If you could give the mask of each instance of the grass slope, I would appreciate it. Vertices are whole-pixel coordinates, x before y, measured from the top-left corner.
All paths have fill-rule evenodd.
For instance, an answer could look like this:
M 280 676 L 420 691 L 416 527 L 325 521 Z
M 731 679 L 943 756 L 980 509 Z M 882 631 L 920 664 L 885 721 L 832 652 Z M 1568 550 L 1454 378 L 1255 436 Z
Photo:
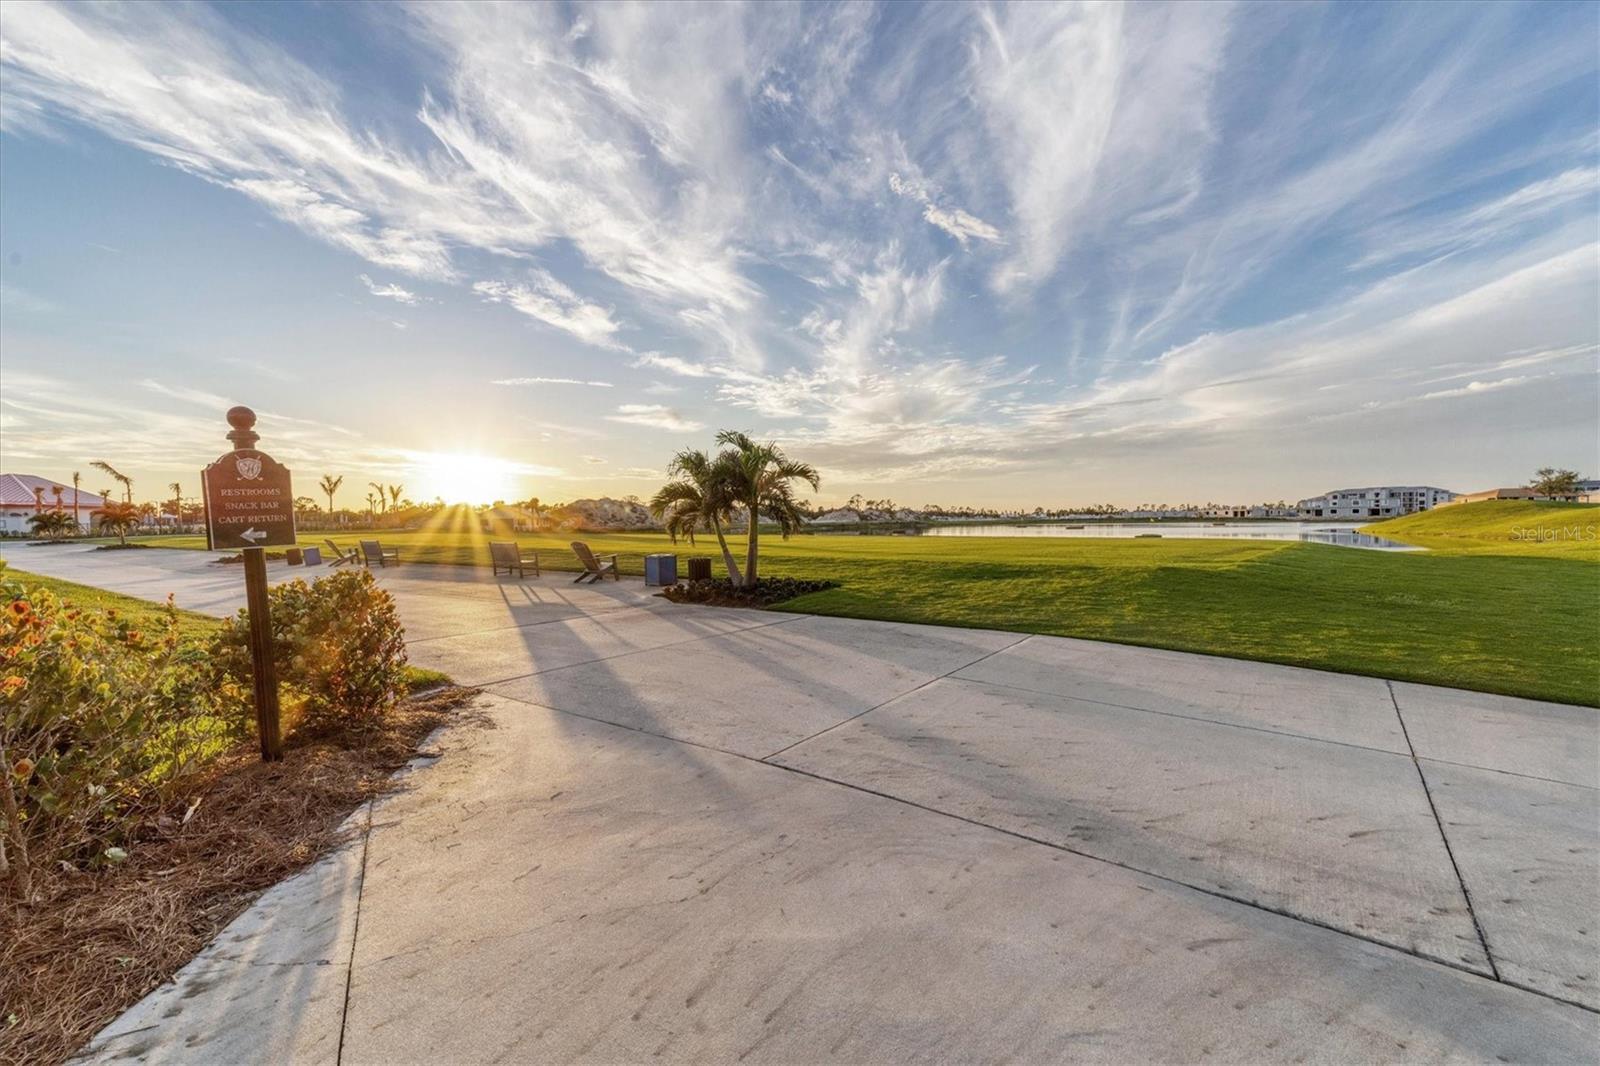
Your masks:
M 1514 539 L 1519 524 L 1595 518 L 1600 508 L 1513 504 L 1465 505 L 1425 515 L 1420 533 L 1400 519 L 1370 527 L 1372 532 L 1429 546 L 1427 553 L 1385 553 L 1300 543 L 1232 540 L 819 536 L 762 539 L 764 575 L 837 579 L 842 587 L 793 600 L 783 608 L 829 615 L 1055 634 L 1245 658 L 1574 703 L 1600 706 L 1600 542 Z M 470 528 L 441 527 L 380 536 L 407 561 L 488 565 L 487 536 Z M 624 573 L 640 574 L 643 554 L 658 551 L 710 555 L 722 571 L 714 540 L 673 547 L 662 534 L 583 534 L 597 553 L 620 552 Z M 519 536 L 524 548 L 539 548 L 546 568 L 576 570 L 567 533 Z M 201 545 L 197 537 L 153 540 L 173 547 Z M 353 545 L 359 534 L 334 538 Z
M 1544 558 L 1571 557 L 1600 562 L 1600 505 L 1508 500 L 1461 504 L 1392 519 L 1364 527 L 1363 531 L 1440 551 L 1470 554 L 1511 554 Z

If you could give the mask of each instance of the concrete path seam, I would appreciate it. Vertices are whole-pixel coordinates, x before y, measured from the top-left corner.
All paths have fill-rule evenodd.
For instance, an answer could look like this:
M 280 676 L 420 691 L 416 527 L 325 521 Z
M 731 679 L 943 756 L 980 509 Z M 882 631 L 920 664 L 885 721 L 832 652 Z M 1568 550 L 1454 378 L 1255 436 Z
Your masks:
M 1409 736 L 1392 682 L 1385 681 L 1410 753 L 1411 760 L 1416 770 L 1445 849 L 1493 976 L 1496 981 L 1503 981 L 1481 922 L 1476 913 L 1471 894 L 1453 852 L 1452 846 L 1433 798 L 1425 773 Z
M 1059 843 L 1001 827 L 884 792 L 810 771 L 703 743 L 618 723 L 579 712 L 559 709 L 526 698 L 494 693 L 499 698 L 630 732 L 725 755 L 882 799 L 1030 843 L 1124 870 L 1210 897 L 1278 916 L 1478 978 L 1495 982 L 1593 1014 L 1600 1014 L 1600 1009 L 1451 960 L 1346 929 L 1303 915 L 1147 870 L 1116 860 L 1081 851 Z M 1493 969 L 1493 956 L 1487 956 Z
M 938 681 L 949 677 L 958 671 L 974 666 L 1003 651 L 1008 650 L 1031 638 L 1030 634 L 1002 647 L 985 654 L 974 660 L 931 678 L 903 692 L 890 697 L 862 711 L 770 753 L 759 760 L 764 762 L 835 729 L 853 722 L 882 707 L 913 694 Z
M 336 1053 L 336 1066 L 341 1063 L 344 1052 L 357 942 L 359 935 L 362 902 L 364 897 L 364 885 L 370 841 L 373 825 L 373 811 L 374 799 L 369 799 L 367 803 L 366 824 L 363 834 L 361 847 L 362 851 L 357 880 L 357 894 L 351 941 L 341 1013 L 339 1036 Z
M 1108 707 L 1171 717 L 1232 728 L 1257 731 L 1275 735 L 1324 743 L 1408 759 L 1408 753 L 1356 743 L 1266 727 L 1168 711 L 1031 688 L 982 678 L 955 677 L 954 680 L 1014 690 L 1033 694 L 1080 701 Z M 1559 779 L 1444 759 L 1418 756 L 1419 761 L 1471 769 L 1600 792 L 1600 787 Z M 1386 679 L 1374 678 L 1388 685 L 1393 684 Z
M 1377 747 L 1243 723 L 1231 722 L 1206 717 L 1125 704 L 1056 692 L 1052 692 L 980 678 L 957 677 L 953 680 L 1013 690 L 1038 695 L 1089 703 L 1124 710 L 1157 715 L 1231 728 L 1254 731 L 1280 736 L 1342 746 L 1402 758 L 1406 758 L 1406 753 Z

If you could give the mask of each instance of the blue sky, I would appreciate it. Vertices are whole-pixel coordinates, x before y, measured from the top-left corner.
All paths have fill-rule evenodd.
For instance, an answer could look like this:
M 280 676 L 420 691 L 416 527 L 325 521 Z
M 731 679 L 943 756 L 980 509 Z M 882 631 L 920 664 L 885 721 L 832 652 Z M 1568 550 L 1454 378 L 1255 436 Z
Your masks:
M 293 467 L 304 490 L 326 471 L 347 476 L 340 503 L 359 506 L 366 481 L 403 482 L 411 496 L 457 495 L 469 455 L 473 491 L 507 497 L 648 494 L 670 454 L 729 426 L 776 438 L 824 472 L 822 496 L 1011 505 L 1297 498 L 1335 486 L 1405 481 L 1467 490 L 1520 481 L 1538 464 L 1600 468 L 1600 53 L 1600 10 L 1591 4 L 1259 5 L 274 5 L 73 7 L 9 4 L 0 27 L 0 466 L 60 478 L 100 457 L 126 469 L 152 498 L 223 450 L 221 410 L 240 401 L 260 410 L 263 445 Z

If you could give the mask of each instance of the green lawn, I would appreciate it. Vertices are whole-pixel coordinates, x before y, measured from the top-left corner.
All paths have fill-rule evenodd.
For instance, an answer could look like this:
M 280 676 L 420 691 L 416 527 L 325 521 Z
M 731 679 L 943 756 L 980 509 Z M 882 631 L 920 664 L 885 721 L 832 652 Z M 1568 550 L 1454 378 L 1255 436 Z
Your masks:
M 1262 660 L 1590 705 L 1600 705 L 1600 542 L 1575 535 L 1543 540 L 1516 531 L 1527 528 L 1582 529 L 1600 522 L 1600 507 L 1506 502 L 1471 504 L 1373 525 L 1368 531 L 1429 547 L 1428 552 L 1389 553 L 1285 542 L 1162 539 L 1128 540 L 818 535 L 763 539 L 764 574 L 838 580 L 842 587 L 794 600 L 783 608 L 819 614 L 1048 633 Z M 378 534 L 407 561 L 488 565 L 487 537 L 467 528 Z M 625 573 L 640 574 L 643 554 L 660 550 L 711 555 L 722 570 L 714 543 L 703 537 L 696 549 L 672 545 L 660 534 L 582 534 L 598 553 L 620 552 Z M 547 568 L 575 570 L 567 533 L 519 536 L 524 548 L 539 548 Z M 202 547 L 199 538 L 152 538 L 169 547 Z M 352 545 L 360 534 L 333 538 Z

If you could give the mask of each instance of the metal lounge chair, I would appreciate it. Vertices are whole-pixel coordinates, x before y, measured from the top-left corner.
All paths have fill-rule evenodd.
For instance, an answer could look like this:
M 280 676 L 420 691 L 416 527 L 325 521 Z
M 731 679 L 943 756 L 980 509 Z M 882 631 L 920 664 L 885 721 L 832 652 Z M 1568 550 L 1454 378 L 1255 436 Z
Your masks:
M 497 575 L 502 567 L 509 574 L 514 571 L 521 577 L 526 576 L 526 568 L 531 567 L 535 576 L 540 574 L 538 555 L 536 550 L 530 555 L 524 556 L 515 542 L 490 542 L 489 546 L 493 573 Z
M 609 573 L 616 580 L 620 580 L 617 553 L 598 558 L 584 542 L 572 542 L 571 547 L 584 567 L 584 571 L 576 578 L 574 583 L 582 583 L 586 578 L 596 583 Z
M 378 540 L 361 540 L 360 545 L 364 563 L 369 567 L 375 563 L 381 567 L 385 567 L 390 564 L 399 565 L 398 549 L 384 549 Z
M 341 565 L 355 563 L 360 561 L 360 556 L 354 549 L 348 550 L 343 549 L 330 539 L 325 538 L 324 543 L 331 556 L 330 567 L 336 567 Z

